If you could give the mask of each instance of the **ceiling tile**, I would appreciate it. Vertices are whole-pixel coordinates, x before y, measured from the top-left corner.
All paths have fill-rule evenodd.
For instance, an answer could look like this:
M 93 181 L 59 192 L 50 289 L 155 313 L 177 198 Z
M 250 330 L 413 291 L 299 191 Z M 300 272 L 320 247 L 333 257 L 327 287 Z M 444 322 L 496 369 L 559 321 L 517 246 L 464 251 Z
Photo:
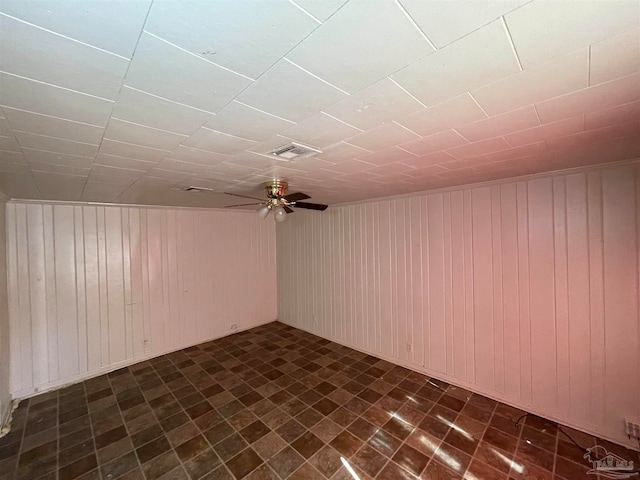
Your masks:
M 189 173 L 183 173 L 172 171 L 163 170 L 155 167 L 145 173 L 145 177 L 149 178 L 150 177 L 164 179 L 172 181 L 174 183 L 182 181 L 185 179 L 190 177 L 192 175 Z
M 133 144 L 106 139 L 105 138 L 100 146 L 100 153 L 132 158 L 143 160 L 155 161 L 159 160 L 167 155 L 170 151 L 141 146 Z
M 533 127 L 539 125 L 539 121 L 535 110 L 533 106 L 528 106 L 517 110 L 485 119 L 480 121 L 458 127 L 456 130 L 465 138 L 472 142 L 494 137 L 504 134 Z
M 135 170 L 146 171 L 153 167 L 158 162 L 154 161 L 141 160 L 100 153 L 96 157 L 94 163 L 100 165 Z
M 401 145 L 402 148 L 416 155 L 422 155 L 444 149 L 454 147 L 468 143 L 456 130 L 450 129 L 421 138 Z
M 26 174 L 8 173 L 0 172 L 0 191 L 10 198 L 17 199 L 38 199 L 45 198 L 40 193 L 31 174 L 25 175 Z
M 250 107 L 234 101 L 228 104 L 207 122 L 206 127 L 225 133 L 238 136 L 256 141 L 262 141 L 296 124 L 290 121 L 267 114 Z
M 512 146 L 516 147 L 548 140 L 554 138 L 561 137 L 575 133 L 580 132 L 584 130 L 584 115 L 578 116 L 540 126 L 507 135 L 504 137 Z
M 108 184 L 121 187 L 123 190 L 141 178 L 142 178 L 142 174 L 135 176 L 128 177 L 126 176 L 101 175 L 91 172 L 88 177 L 87 182 Z
M 3 151 L 0 150 L 0 161 L 7 163 L 22 164 L 26 164 L 26 159 L 22 151 L 19 152 Z
M 20 153 L 22 152 L 20 144 L 17 141 L 15 137 L 12 135 L 10 136 L 0 136 L 0 150 L 3 151 Z
M 590 85 L 594 85 L 600 83 L 608 81 L 634 73 L 640 70 L 640 30 L 635 29 L 627 33 L 611 38 L 595 44 L 591 45 L 590 56 L 590 66 L 589 75 Z
M 71 2 L 66 2 L 58 0 L 40 0 L 36 1 L 14 0 L 4 0 L 0 5 L 0 11 L 28 22 L 105 50 L 130 58 L 132 54 L 139 36 L 149 8 L 151 0 L 110 0 L 106 2 L 97 2 L 93 0 L 75 0 Z
M 255 79 L 259 76 L 309 34 L 318 24 L 288 1 L 280 0 L 261 1 L 257 0 L 244 0 L 240 2 L 202 0 L 186 2 L 176 2 L 172 0 L 156 0 L 146 23 L 145 29 L 193 53 L 234 71 Z
M 3 110 L 12 129 L 32 133 L 49 136 L 86 143 L 99 144 L 102 138 L 105 129 L 103 127 L 86 124 L 21 110 L 5 107 Z
M 412 24 L 399 7 L 391 0 L 372 2 L 364 0 L 352 0 L 316 30 L 286 57 L 307 70 L 342 89 L 352 93 L 383 78 L 434 50 Z
M 4 162 L 0 155 L 0 173 L 6 173 L 17 174 L 30 175 L 31 171 L 30 167 L 26 164 L 16 163 L 12 163 Z
M 234 156 L 228 160 L 224 162 L 225 166 L 227 164 L 239 165 L 257 169 L 267 168 L 275 164 L 279 164 L 283 161 L 274 156 L 261 155 L 247 151 Z
M 211 112 L 215 112 L 224 106 L 252 82 L 248 79 L 214 65 L 202 58 L 179 49 L 144 32 L 141 38 L 125 80 L 125 85 L 183 104 Z
M 632 28 L 637 28 L 640 15 L 640 3 L 636 0 L 609 0 L 605 1 L 539 1 L 531 2 L 505 16 L 506 21 L 521 62 L 524 69 L 543 63 L 564 54 L 616 35 Z
M 425 136 L 446 130 L 488 117 L 476 103 L 471 96 L 465 94 L 421 111 L 398 120 L 398 122 L 421 136 Z
M 640 74 L 636 73 L 626 77 L 580 90 L 549 100 L 536 104 L 536 108 L 542 123 L 547 123 L 579 114 L 627 103 L 640 99 Z
M 363 156 L 358 158 L 369 163 L 377 165 L 382 165 L 402 161 L 409 159 L 418 158 L 414 154 L 395 146 L 392 146 Z
M 340 102 L 325 109 L 326 112 L 349 124 L 364 130 L 368 130 L 381 124 L 422 109 L 425 107 L 390 79 L 385 78 L 349 96 Z
M 195 175 L 203 175 L 206 171 L 206 166 L 201 164 L 197 164 L 166 158 L 165 158 L 156 164 L 150 166 L 152 167 L 154 166 L 163 170 L 173 171 L 177 172 L 188 173 Z
M 468 158 L 510 148 L 510 145 L 501 137 L 496 137 L 452 148 L 446 150 L 446 153 L 458 159 Z
M 418 157 L 414 157 L 410 159 L 400 162 L 411 167 L 418 169 L 422 169 L 422 172 L 426 172 L 425 167 L 442 164 L 455 160 L 455 158 L 451 155 L 442 151 L 431 153 Z
M 28 148 L 65 154 L 89 157 L 94 157 L 98 150 L 98 145 L 71 141 L 52 137 L 16 131 L 15 135 L 18 141 L 23 148 Z
M 334 163 L 339 163 L 346 160 L 360 157 L 373 152 L 347 143 L 341 142 L 324 150 L 320 157 L 325 160 Z
M 335 119 L 323 113 L 319 113 L 312 116 L 292 127 L 284 131 L 283 135 L 294 140 L 308 144 L 317 148 L 323 148 L 363 132 L 362 131 Z
M 238 100 L 253 107 L 296 122 L 304 119 L 324 108 L 337 102 L 346 96 L 346 95 L 333 87 L 305 72 L 299 68 L 284 60 L 281 60 L 239 96 Z
M 51 152 L 24 148 L 24 155 L 28 162 L 40 162 L 79 168 L 88 167 L 92 165 L 94 160 L 93 157 L 88 157 Z
M 637 101 L 589 113 L 586 115 L 585 128 L 589 129 L 598 128 L 621 123 L 640 124 L 640 100 Z
M 49 200 L 68 200 L 75 201 L 79 200 L 87 178 L 86 176 L 69 175 L 53 173 L 35 172 L 33 176 L 38 189 L 43 197 Z
M 151 168 L 144 170 L 146 171 L 128 169 L 102 165 L 94 164 L 91 170 L 91 175 L 98 175 L 111 177 L 132 178 L 136 179 L 142 176 L 146 172 L 151 170 Z
M 211 114 L 183 105 L 177 104 L 137 90 L 124 87 L 114 108 L 113 116 L 117 118 L 151 127 L 187 135 L 191 135 L 213 116 Z
M 349 143 L 369 150 L 374 151 L 407 142 L 419 138 L 416 134 L 412 133 L 402 126 L 393 122 L 389 122 L 366 132 L 360 134 L 349 139 Z
M 77 167 L 72 167 L 61 165 L 37 162 L 29 162 L 29 167 L 31 172 L 38 172 L 53 173 L 84 176 L 89 175 L 90 167 L 81 168 Z
M 438 0 L 400 0 L 411 16 L 438 49 L 497 19 L 508 12 L 516 9 L 531 0 L 496 0 L 486 1 L 468 0 L 464 1 Z
M 2 58 L 2 70 L 10 73 L 112 100 L 117 96 L 129 62 L 122 58 L 51 33 L 5 16 L 0 16 L 0 58 Z M 57 52 L 53 56 L 50 52 Z
M 335 173 L 346 174 L 368 170 L 376 166 L 360 160 L 354 159 L 349 159 L 332 166 L 326 170 L 328 170 Z
M 203 127 L 196 132 L 183 142 L 183 145 L 204 150 L 227 155 L 233 155 L 245 150 L 255 145 L 257 142 L 219 132 Z
M 400 163 L 393 163 L 374 167 L 367 170 L 368 173 L 372 173 L 377 175 L 384 176 L 403 173 L 407 174 L 411 174 L 413 172 L 414 168 L 408 165 Z
M 528 69 L 486 86 L 472 92 L 473 96 L 488 114 L 492 116 L 518 109 L 527 105 L 561 95 L 587 86 L 588 76 L 588 53 L 586 48 L 545 64 Z
M 116 185 L 109 183 L 102 183 L 91 181 L 91 175 L 85 186 L 80 199 L 81 201 L 90 202 L 96 202 L 109 203 L 114 201 L 117 196 L 127 189 L 129 185 Z
M 392 78 L 426 105 L 432 105 L 488 84 L 509 75 L 520 71 L 506 32 L 501 20 L 494 22 L 433 53 L 392 75 Z
M 25 110 L 100 126 L 106 125 L 113 106 L 113 102 L 95 97 L 21 78 L 0 72 L 0 105 Z
M 219 163 L 230 158 L 230 156 L 193 148 L 181 145 L 167 155 L 167 158 L 175 159 L 181 161 L 206 165 L 211 165 Z
M 189 136 L 157 129 L 122 120 L 116 118 L 112 118 L 107 127 L 104 137 L 108 139 L 145 146 L 158 149 L 171 150 L 177 146 Z

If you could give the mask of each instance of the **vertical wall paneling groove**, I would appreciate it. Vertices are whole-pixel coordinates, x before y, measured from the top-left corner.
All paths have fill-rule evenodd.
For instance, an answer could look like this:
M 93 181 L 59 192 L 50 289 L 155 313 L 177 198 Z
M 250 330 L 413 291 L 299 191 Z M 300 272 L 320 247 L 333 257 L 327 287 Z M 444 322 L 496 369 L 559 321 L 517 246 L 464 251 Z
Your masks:
M 623 418 L 640 418 L 640 353 L 639 288 L 640 268 L 640 164 L 636 163 L 516 181 L 331 208 L 323 214 L 301 211 L 277 226 L 279 285 L 279 319 L 294 326 L 424 372 L 503 401 L 627 445 Z
M 10 385 L 12 396 L 18 398 L 94 375 L 144 359 L 232 333 L 231 325 L 235 323 L 240 331 L 276 319 L 275 230 L 273 222 L 261 219 L 251 212 L 58 204 L 39 202 L 9 202 L 6 207 L 7 253 L 11 358 Z

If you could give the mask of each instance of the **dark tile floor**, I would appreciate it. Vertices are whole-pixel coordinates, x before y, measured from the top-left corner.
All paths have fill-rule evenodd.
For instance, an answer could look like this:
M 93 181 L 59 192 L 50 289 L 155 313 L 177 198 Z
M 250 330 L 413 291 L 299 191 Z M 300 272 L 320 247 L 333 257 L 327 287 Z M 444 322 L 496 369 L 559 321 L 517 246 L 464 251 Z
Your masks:
M 0 480 L 27 479 L 69 480 L 160 479 L 370 479 L 533 479 L 594 480 L 580 451 L 540 418 L 530 416 L 517 428 L 514 421 L 524 412 L 276 322 L 157 358 L 22 402 L 14 414 L 13 431 L 0 440 Z M 567 428 L 585 446 L 601 443 L 609 450 L 638 463 L 638 454 Z

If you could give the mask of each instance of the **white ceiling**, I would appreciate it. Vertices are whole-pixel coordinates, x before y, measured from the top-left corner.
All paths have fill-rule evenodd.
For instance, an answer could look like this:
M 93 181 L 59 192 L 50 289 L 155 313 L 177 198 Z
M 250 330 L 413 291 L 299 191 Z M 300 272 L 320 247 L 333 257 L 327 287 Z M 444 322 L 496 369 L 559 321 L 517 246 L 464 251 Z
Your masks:
M 186 193 L 179 189 L 192 185 L 239 193 L 257 193 L 261 183 L 273 178 L 288 179 L 292 190 L 303 190 L 318 202 L 339 203 L 600 163 L 640 158 L 640 0 L 504 0 L 188 0 L 1 0 L 0 11 L 0 191 L 12 198 L 222 207 L 238 201 L 220 193 Z M 267 154 L 294 139 L 324 152 L 312 158 L 287 163 Z

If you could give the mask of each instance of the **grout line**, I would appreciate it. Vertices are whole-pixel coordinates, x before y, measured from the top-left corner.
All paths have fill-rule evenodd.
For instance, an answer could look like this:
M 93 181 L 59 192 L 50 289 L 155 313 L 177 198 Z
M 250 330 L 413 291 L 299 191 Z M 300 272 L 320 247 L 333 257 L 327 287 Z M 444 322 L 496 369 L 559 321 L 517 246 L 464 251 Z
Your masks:
M 215 133 L 226 136 L 235 138 L 240 140 L 252 142 L 252 143 L 256 144 L 260 143 L 260 142 L 243 137 L 238 136 L 231 134 L 222 132 L 205 126 L 200 127 L 205 130 L 208 130 Z
M 395 80 L 390 76 L 386 77 L 399 88 L 417 102 L 422 106 L 425 108 L 428 108 L 428 106 L 422 102 L 416 97 L 412 94 Z
M 237 100 L 237 96 L 236 99 L 232 100 L 233 101 L 229 103 L 232 103 L 234 102 L 251 109 L 269 116 L 273 117 L 277 119 L 282 120 L 295 125 L 298 123 L 296 122 L 265 111 Z
M 68 88 L 53 84 L 27 77 L 11 73 L 6 71 L 0 70 L 0 74 L 4 74 L 13 77 L 51 87 L 74 93 L 85 96 L 93 98 L 114 104 L 115 104 L 115 100 L 108 99 L 98 96 L 87 93 L 82 92 Z M 8 108 L 13 108 L 12 106 Z
M 390 122 L 400 127 L 410 133 L 414 135 L 416 135 L 416 137 L 419 137 L 415 140 L 422 138 L 421 136 L 412 130 L 405 126 L 399 123 L 394 120 L 393 120 Z
M 138 89 L 128 85 L 123 85 L 123 88 L 129 89 L 161 100 L 168 102 L 188 108 L 208 114 L 214 116 L 216 115 L 216 113 L 196 107 L 162 97 L 143 90 Z
M 470 97 L 481 110 L 487 117 L 488 119 L 490 116 L 482 106 L 480 105 L 471 92 L 467 92 Z
M 161 132 L 176 135 L 183 137 L 189 137 L 189 135 L 182 134 L 175 132 L 153 127 L 139 123 L 129 121 L 116 117 L 112 116 L 110 120 L 115 120 L 132 125 L 134 125 Z
M 591 82 L 591 73 L 592 53 L 592 46 L 590 45 L 588 46 L 587 67 L 587 87 L 589 87 L 592 85 Z
M 143 33 L 155 38 L 160 41 L 177 49 L 192 56 L 226 71 L 244 78 L 254 83 L 255 79 L 248 76 L 235 71 L 216 63 L 209 60 L 200 55 L 194 53 L 177 45 L 162 38 L 152 33 L 145 29 L 143 29 Z
M 297 64 L 285 57 L 282 57 L 282 61 L 283 60 L 303 71 L 309 75 L 326 84 L 346 95 L 348 96 L 352 95 L 350 93 L 338 87 L 316 75 Z
M 67 36 L 42 27 L 12 16 L 2 12 L 0 12 L 0 16 L 3 16 L 46 32 L 65 39 L 102 52 L 130 62 L 132 59 L 126 57 L 104 49 L 98 47 Z
M 320 113 L 329 117 L 345 125 L 364 133 L 366 131 L 359 128 L 332 115 L 324 111 L 320 111 Z
M 316 22 L 321 25 L 323 22 L 321 21 L 313 15 L 308 11 L 299 5 L 293 0 L 289 0 L 289 2 L 297 8 Z
M 523 71 L 523 69 L 520 58 L 518 54 L 505 18 L 504 15 L 500 17 L 500 19 L 508 39 L 513 53 L 515 57 L 520 71 Z
M 437 48 L 422 29 L 418 25 L 414 19 L 400 2 L 399 0 L 394 0 L 394 2 L 406 17 L 413 26 L 418 32 L 427 42 L 435 51 Z
M 17 133 L 21 133 L 29 135 L 33 135 L 38 137 L 42 137 L 52 139 L 59 140 L 72 143 L 84 145 L 97 147 L 99 145 L 86 142 L 82 142 L 58 137 L 31 132 L 20 130 L 12 130 L 14 134 Z M 30 147 L 23 147 L 28 149 Z
M 99 128 L 103 129 L 106 127 L 102 126 L 88 123 L 55 116 L 45 114 L 28 110 L 13 107 L 2 104 L 0 104 L 0 108 L 18 111 L 35 115 L 39 116 L 72 123 L 77 124 Z

